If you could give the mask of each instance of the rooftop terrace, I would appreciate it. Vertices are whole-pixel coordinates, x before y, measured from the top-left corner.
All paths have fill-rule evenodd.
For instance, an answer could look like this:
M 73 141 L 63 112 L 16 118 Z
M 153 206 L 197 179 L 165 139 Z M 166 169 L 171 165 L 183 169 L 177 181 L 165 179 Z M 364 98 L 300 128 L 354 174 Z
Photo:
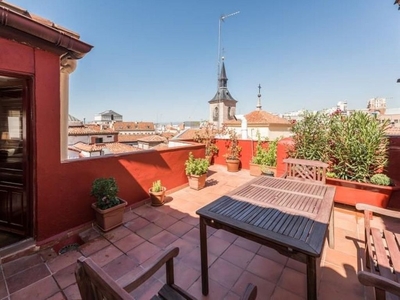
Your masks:
M 228 173 L 225 166 L 215 165 L 210 167 L 206 188 L 199 191 L 185 188 L 168 195 L 168 203 L 160 207 L 152 207 L 147 204 L 125 213 L 123 226 L 103 234 L 94 227 L 80 234 L 85 243 L 76 250 L 57 255 L 52 248 L 8 262 L 1 264 L 0 299 L 81 299 L 75 280 L 74 273 L 77 259 L 81 256 L 90 257 L 122 286 L 138 274 L 157 256 L 168 247 L 177 246 L 181 249 L 176 261 L 175 275 L 176 283 L 199 299 L 238 299 L 249 281 L 258 286 L 258 299 L 306 299 L 306 271 L 305 264 L 289 259 L 268 248 L 221 230 L 208 229 L 210 292 L 209 297 L 202 297 L 201 291 L 199 233 L 197 210 L 226 192 L 231 190 L 251 179 L 248 170 L 243 170 L 236 173 Z M 372 290 L 366 289 L 358 282 L 357 277 L 364 245 L 363 216 L 350 207 L 335 206 L 335 250 L 325 245 L 318 272 L 318 289 L 319 299 L 372 299 Z M 150 299 L 165 281 L 164 267 L 157 275 L 132 293 L 136 299 Z M 380 218 L 374 218 L 374 222 L 379 222 Z

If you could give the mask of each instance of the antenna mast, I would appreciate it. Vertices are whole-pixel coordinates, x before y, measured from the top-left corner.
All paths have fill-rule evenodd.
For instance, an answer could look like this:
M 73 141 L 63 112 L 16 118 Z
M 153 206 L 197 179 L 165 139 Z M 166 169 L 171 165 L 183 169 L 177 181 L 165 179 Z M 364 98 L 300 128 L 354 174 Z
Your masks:
M 229 17 L 233 16 L 240 13 L 240 11 L 238 11 L 227 15 L 221 15 L 219 19 L 219 23 L 218 38 L 218 58 L 217 73 L 217 80 L 218 78 L 219 78 L 221 59 L 220 54 L 221 56 L 221 20 L 223 23 L 225 19 Z M 217 81 L 217 85 L 218 83 L 218 79 Z

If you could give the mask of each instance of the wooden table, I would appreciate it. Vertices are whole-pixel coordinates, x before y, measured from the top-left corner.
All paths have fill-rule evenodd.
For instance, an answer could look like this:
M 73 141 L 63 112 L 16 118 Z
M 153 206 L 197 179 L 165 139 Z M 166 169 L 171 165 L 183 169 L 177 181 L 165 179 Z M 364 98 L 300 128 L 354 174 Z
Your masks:
M 334 248 L 334 233 L 333 212 L 335 187 L 321 184 L 265 176 L 261 176 L 254 179 L 200 209 L 196 212 L 200 217 L 200 237 L 201 257 L 202 291 L 203 295 L 208 295 L 208 267 L 206 226 L 225 230 L 274 249 L 286 256 L 307 264 L 307 299 L 317 299 L 317 285 L 316 264 L 317 258 L 321 256 L 325 238 L 329 225 L 329 247 Z

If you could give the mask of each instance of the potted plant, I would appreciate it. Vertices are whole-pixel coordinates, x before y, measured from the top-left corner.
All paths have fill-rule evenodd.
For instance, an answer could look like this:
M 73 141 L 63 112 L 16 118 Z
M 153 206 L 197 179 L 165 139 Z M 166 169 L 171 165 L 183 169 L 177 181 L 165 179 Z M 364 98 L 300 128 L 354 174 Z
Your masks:
M 275 176 L 276 172 L 277 156 L 277 149 L 278 139 L 273 140 L 268 142 L 268 148 L 264 147 L 259 134 L 258 135 L 258 139 L 256 148 L 256 152 L 251 161 L 250 162 L 250 175 L 255 176 L 259 176 L 262 174 Z
M 192 151 L 191 153 L 190 151 L 188 160 L 186 160 L 185 165 L 185 172 L 188 178 L 190 188 L 197 190 L 204 188 L 208 170 L 209 164 L 208 160 L 204 158 L 194 158 Z
M 215 142 L 215 136 L 217 135 L 218 131 L 213 123 L 209 122 L 207 122 L 201 129 L 195 132 L 195 136 L 194 139 L 196 142 L 201 143 L 205 145 L 205 156 L 208 160 L 210 164 L 212 163 L 212 159 L 215 153 L 216 154 L 217 154 L 219 150 Z
M 227 167 L 228 172 L 236 172 L 239 170 L 240 162 L 240 158 L 239 160 L 241 149 L 241 148 L 238 144 L 238 140 L 236 131 L 234 129 L 228 130 L 229 138 L 227 142 L 227 151 L 225 155 Z
M 377 120 L 374 116 L 360 111 L 348 115 L 343 115 L 339 112 L 331 114 L 306 112 L 303 119 L 295 123 L 292 129 L 293 133 L 294 147 L 288 153 L 290 157 L 324 161 L 329 164 L 327 172 L 327 184 L 336 185 L 335 201 L 343 204 L 354 205 L 360 202 L 382 207 L 386 207 L 390 196 L 395 187 L 378 185 L 374 184 L 377 178 L 383 177 L 376 174 L 383 174 L 388 161 L 388 141 L 385 132 L 389 122 Z M 382 182 L 391 183 L 390 179 Z
M 151 205 L 154 206 L 160 206 L 164 204 L 165 195 L 166 189 L 166 187 L 162 186 L 161 180 L 157 180 L 153 182 L 152 186 L 149 190 L 149 192 L 151 200 Z
M 91 196 L 96 197 L 96 202 L 91 204 L 95 212 L 97 224 L 101 230 L 108 231 L 122 224 L 123 216 L 125 207 L 128 203 L 126 201 L 118 197 L 117 196 L 119 190 L 116 182 L 114 178 L 110 177 L 111 178 L 98 178 L 93 181 L 91 191 Z

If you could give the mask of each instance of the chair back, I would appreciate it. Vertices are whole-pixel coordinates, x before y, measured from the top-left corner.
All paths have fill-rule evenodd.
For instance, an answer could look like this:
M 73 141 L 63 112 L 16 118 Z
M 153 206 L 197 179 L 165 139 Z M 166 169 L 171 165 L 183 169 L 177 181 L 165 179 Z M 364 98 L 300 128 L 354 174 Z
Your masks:
M 286 164 L 286 170 L 284 176 L 289 179 L 292 179 L 305 181 L 318 182 L 322 184 L 326 184 L 326 170 L 328 166 L 325 162 L 301 159 L 287 158 L 282 161 Z
M 78 260 L 77 267 L 75 271 L 75 275 L 78 286 L 82 299 L 83 300 L 101 300 L 105 299 L 112 300 L 133 300 L 134 298 L 114 281 L 110 276 L 101 269 L 98 265 L 93 262 L 91 258 L 80 257 Z

